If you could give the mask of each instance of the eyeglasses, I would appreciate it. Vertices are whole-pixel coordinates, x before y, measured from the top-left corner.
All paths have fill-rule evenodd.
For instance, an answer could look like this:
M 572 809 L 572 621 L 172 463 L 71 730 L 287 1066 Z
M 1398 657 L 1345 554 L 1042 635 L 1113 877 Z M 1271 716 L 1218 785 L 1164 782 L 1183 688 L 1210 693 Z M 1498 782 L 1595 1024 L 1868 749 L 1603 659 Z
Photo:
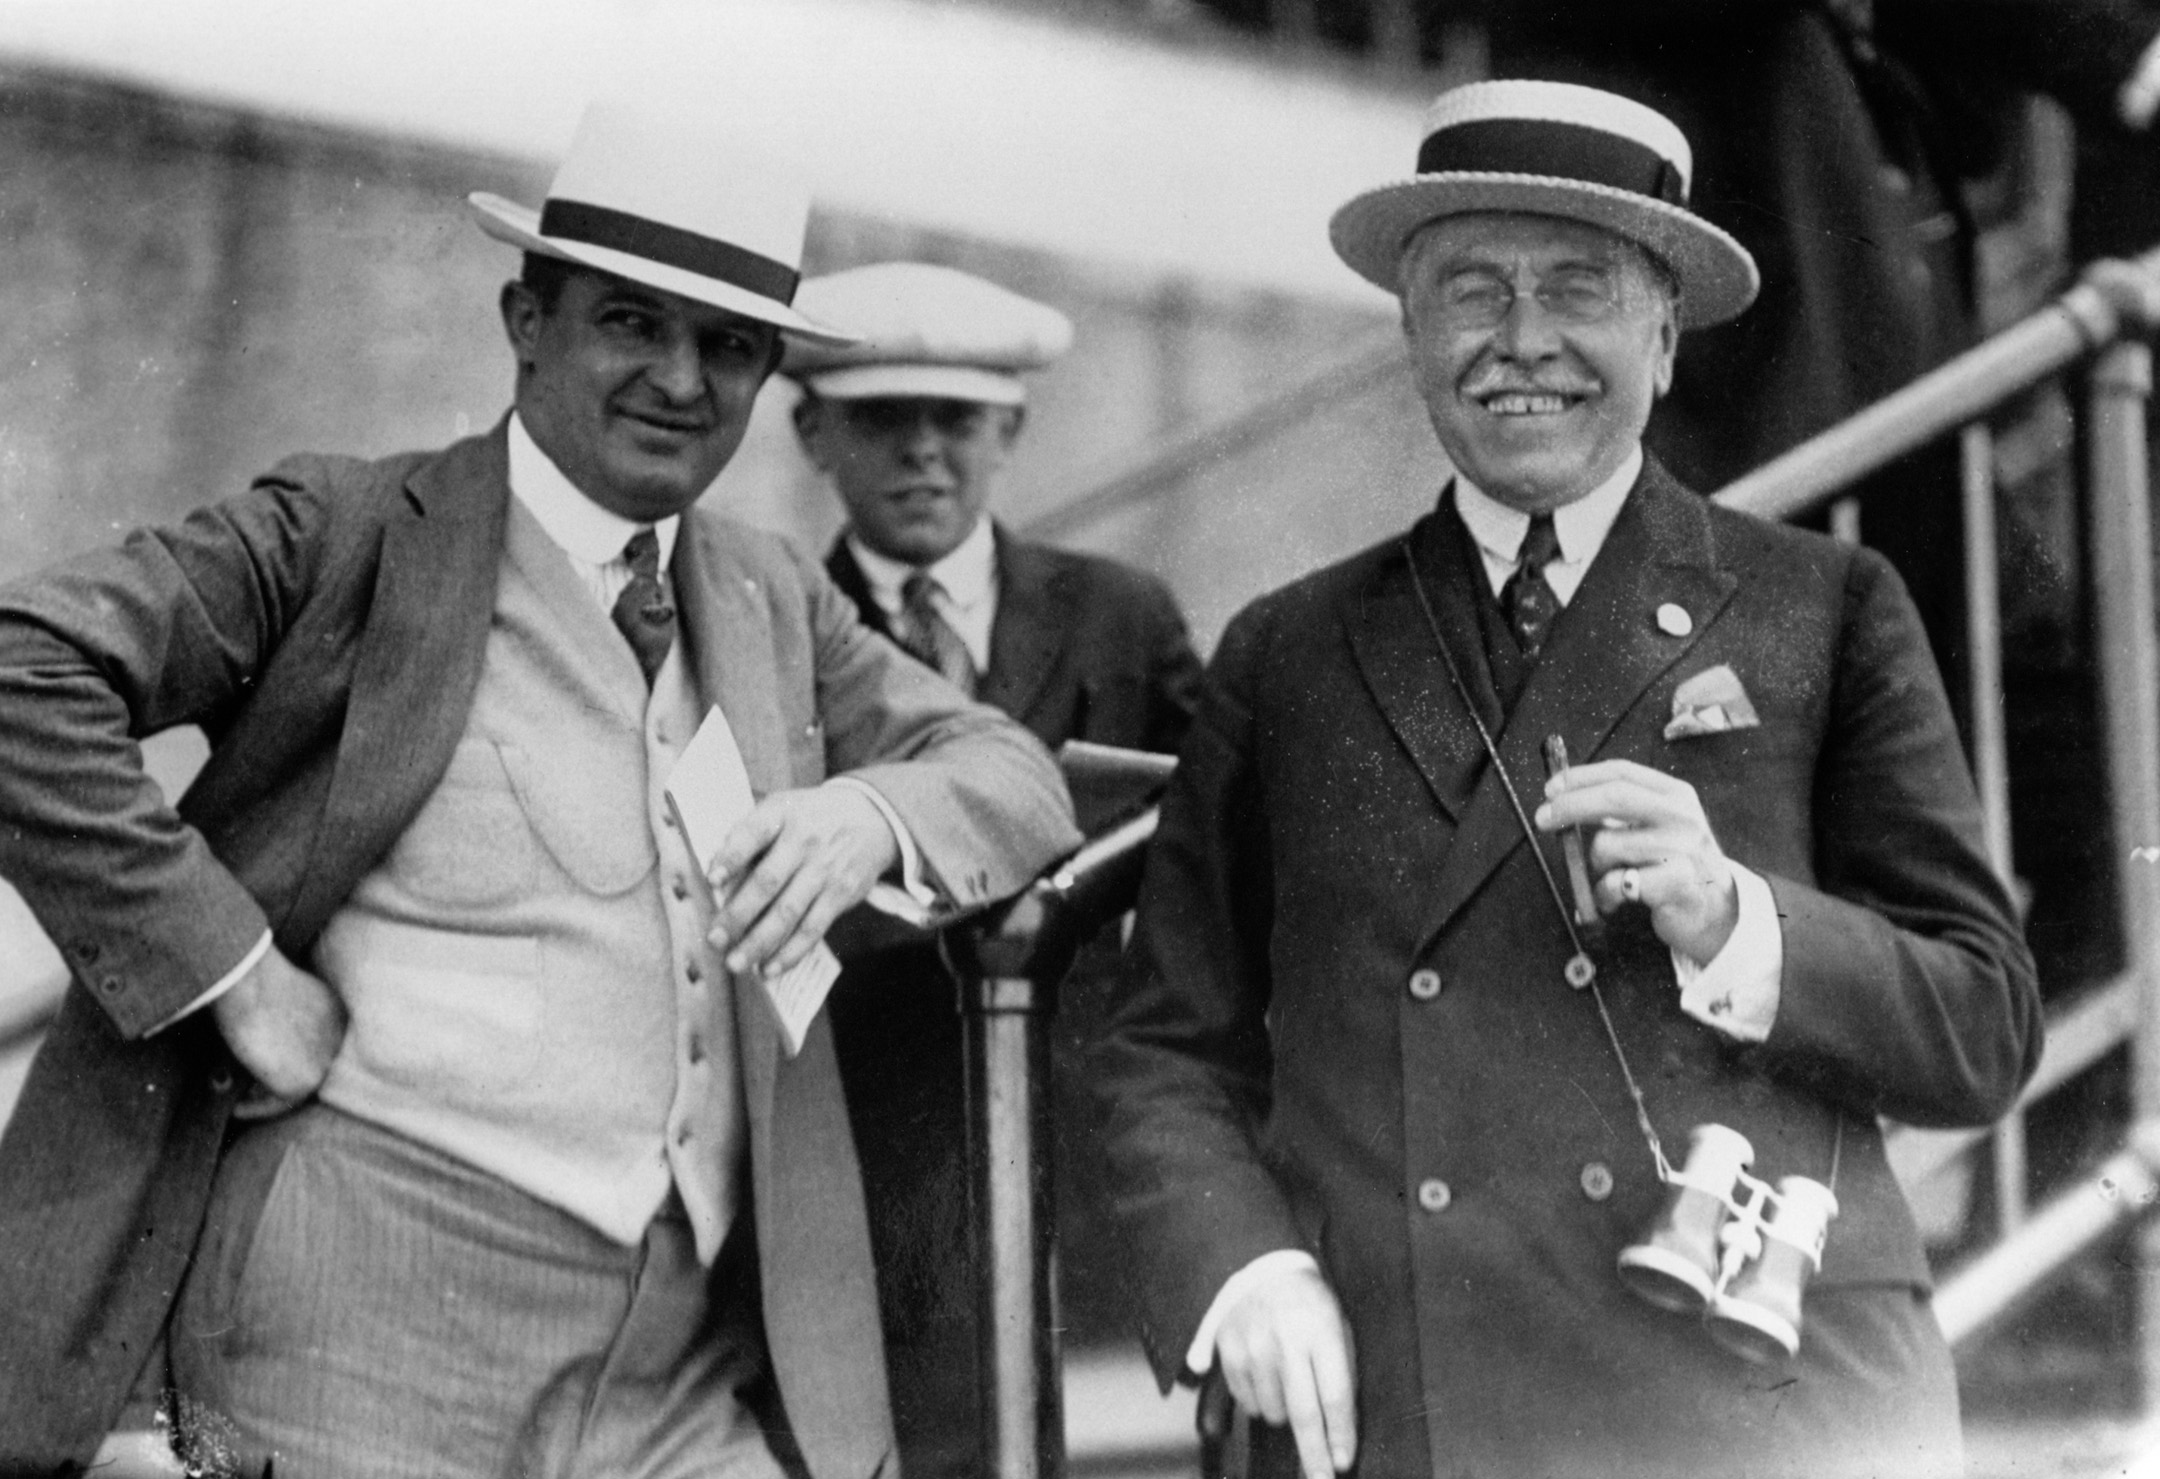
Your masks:
M 1564 323 L 1587 326 L 1609 320 L 1629 302 L 1628 284 L 1619 272 L 1595 268 L 1562 268 L 1538 280 L 1532 294 L 1544 312 Z M 1514 283 L 1497 273 L 1483 270 L 1457 272 L 1441 282 L 1434 297 L 1441 319 L 1452 328 L 1489 329 L 1499 326 L 1514 309 L 1518 296 Z

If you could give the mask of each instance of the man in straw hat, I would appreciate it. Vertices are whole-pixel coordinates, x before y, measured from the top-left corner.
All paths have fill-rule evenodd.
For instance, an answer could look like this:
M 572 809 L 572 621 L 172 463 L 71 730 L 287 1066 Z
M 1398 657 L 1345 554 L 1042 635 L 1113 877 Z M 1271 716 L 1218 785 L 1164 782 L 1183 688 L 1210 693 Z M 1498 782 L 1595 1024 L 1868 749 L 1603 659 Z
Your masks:
M 0 864 L 65 952 L 77 980 L 0 1147 L 0 1468 L 45 1472 L 87 1459 L 128 1398 L 171 1390 L 162 1415 L 197 1465 L 307 1475 L 866 1475 L 894 1469 L 858 1171 L 824 1021 L 791 1052 L 761 984 L 810 957 L 826 925 L 885 876 L 964 904 L 1014 890 L 1076 839 L 1061 781 L 1039 744 L 993 710 L 970 705 L 868 630 L 818 566 L 781 543 L 694 506 L 732 454 L 784 337 L 846 338 L 791 308 L 809 202 L 802 185 L 701 120 L 606 104 L 589 111 L 539 213 L 476 194 L 482 229 L 527 254 L 499 301 L 516 368 L 513 410 L 491 432 L 428 455 L 289 459 L 242 494 L 0 593 Z M 713 737 L 696 780 L 758 796 L 702 869 L 662 790 L 702 719 Z M 141 774 L 130 737 L 186 721 L 213 735 L 209 764 L 176 809 Z
M 1688 145 L 1663 117 L 1619 96 L 1561 84 L 1496 81 L 1445 93 L 1432 108 L 1415 178 L 1359 195 L 1333 218 L 1335 248 L 1358 273 L 1398 294 L 1416 382 L 1457 475 L 1410 532 L 1254 603 L 1224 633 L 1150 861 L 1127 984 L 1097 1061 L 1120 1217 L 1135 1249 L 1148 1344 L 1163 1380 L 1218 1370 L 1255 1425 L 1256 1472 L 1422 1476 L 1949 1474 L 1960 1463 L 1956 1391 L 1914 1225 L 1886 1163 L 1876 1118 L 1982 1125 L 2009 1105 L 2039 1055 L 2039 1013 L 2030 960 L 1982 846 L 1978 805 L 1911 603 L 1879 556 L 1710 507 L 1643 456 L 1639 438 L 1684 330 L 1741 313 L 1757 289 L 1750 258 L 1687 209 Z
M 1047 366 L 1068 348 L 1072 326 L 1062 313 L 974 275 L 927 263 L 891 262 L 856 267 L 805 282 L 797 306 L 864 335 L 856 345 L 791 342 L 781 369 L 802 387 L 793 418 L 806 454 L 831 483 L 848 516 L 826 568 L 870 623 L 974 695 L 1013 716 L 1051 747 L 1074 740 L 1173 753 L 1190 719 L 1201 671 L 1175 600 L 1158 580 L 1103 557 L 1056 549 L 1017 537 L 990 517 L 1026 412 L 1026 375 Z M 966 1092 L 960 1017 L 950 977 L 932 948 L 904 945 L 852 958 L 832 1000 L 834 1038 L 865 1174 L 898 1443 L 910 1479 L 973 1475 L 979 1463 L 982 1420 L 976 1380 L 978 1269 L 967 1233 Z M 1097 1313 L 1121 1302 L 1122 1270 L 1108 1266 L 1092 1142 L 1080 1126 L 1079 1051 L 1115 977 L 1115 933 L 1090 946 L 1060 988 L 1057 1037 L 1060 1290 L 1066 1329 L 1117 1330 L 1123 1319 Z

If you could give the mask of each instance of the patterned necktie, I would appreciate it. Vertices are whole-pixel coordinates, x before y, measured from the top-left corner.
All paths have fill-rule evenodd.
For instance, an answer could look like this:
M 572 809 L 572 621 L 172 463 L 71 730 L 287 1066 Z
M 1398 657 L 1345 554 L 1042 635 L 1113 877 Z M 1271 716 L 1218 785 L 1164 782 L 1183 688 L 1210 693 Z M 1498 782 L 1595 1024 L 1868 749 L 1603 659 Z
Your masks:
M 1545 577 L 1545 567 L 1560 556 L 1560 549 L 1551 513 L 1534 515 L 1518 554 L 1517 567 L 1502 589 L 1501 602 L 1517 644 L 1526 657 L 1537 658 L 1560 608 L 1558 599 Z
M 935 579 L 919 570 L 906 579 L 902 591 L 906 629 L 901 640 L 904 649 L 972 697 L 975 691 L 977 675 L 964 641 L 935 606 L 933 598 L 941 589 Z
M 676 611 L 660 578 L 658 539 L 650 526 L 641 529 L 627 542 L 622 556 L 633 574 L 614 604 L 611 615 L 635 654 L 650 687 L 675 638 Z

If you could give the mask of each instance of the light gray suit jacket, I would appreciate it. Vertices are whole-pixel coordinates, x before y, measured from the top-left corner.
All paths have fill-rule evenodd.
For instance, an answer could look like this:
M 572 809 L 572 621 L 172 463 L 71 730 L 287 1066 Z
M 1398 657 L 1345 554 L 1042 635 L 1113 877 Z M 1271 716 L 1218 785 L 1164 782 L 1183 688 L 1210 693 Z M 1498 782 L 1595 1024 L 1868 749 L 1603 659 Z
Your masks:
M 312 456 L 288 460 L 244 494 L 0 592 L 0 860 L 67 959 L 75 980 L 0 1148 L 0 1471 L 82 1461 L 113 1419 L 186 1270 L 240 1074 L 207 1020 L 146 1036 L 230 968 L 267 926 L 285 953 L 304 960 L 323 925 L 432 792 L 462 731 L 483 658 L 509 499 L 504 431 L 375 463 Z M 851 771 L 878 787 L 907 825 L 940 887 L 961 904 L 1012 893 L 1078 838 L 1056 768 L 1035 740 L 991 709 L 969 704 L 864 626 L 819 567 L 778 539 L 697 509 L 686 518 L 672 566 L 684 641 L 704 693 L 727 711 L 759 793 Z M 813 1475 L 863 1475 L 891 1462 L 859 1180 L 827 1033 L 789 1060 L 763 1010 L 739 1013 L 767 1338 L 784 1404 Z M 187 722 L 210 734 L 212 757 L 175 810 L 141 774 L 130 740 Z

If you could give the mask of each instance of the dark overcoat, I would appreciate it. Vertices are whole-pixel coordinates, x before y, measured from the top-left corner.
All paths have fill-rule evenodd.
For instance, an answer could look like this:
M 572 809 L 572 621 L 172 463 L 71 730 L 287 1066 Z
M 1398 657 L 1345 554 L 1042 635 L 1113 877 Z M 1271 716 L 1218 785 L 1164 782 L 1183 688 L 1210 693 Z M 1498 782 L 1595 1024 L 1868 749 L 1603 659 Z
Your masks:
M 1095 1063 L 1115 1190 L 1158 1373 L 1170 1380 L 1223 1280 L 1264 1251 L 1309 1249 L 1343 1302 L 1355 1336 L 1365 1477 L 1913 1473 L 1957 1450 L 1956 1394 L 1913 1221 L 1886 1164 L 1877 1115 L 1934 1125 L 1984 1123 L 2006 1108 L 2036 1062 L 2042 1031 L 2031 963 L 1982 848 L 1979 814 L 1936 671 L 1901 585 L 1879 555 L 1711 507 L 1649 463 L 1505 722 L 1488 682 L 1473 581 L 1484 578 L 1449 502 L 1409 533 L 1259 600 L 1232 622 L 1216 655 L 1150 859 L 1124 993 Z M 1614 1261 L 1658 1211 L 1662 1192 L 1594 1002 L 1562 979 L 1570 944 L 1537 863 L 1435 643 L 1454 652 L 1529 807 L 1544 783 L 1540 740 L 1558 732 L 1576 760 L 1629 758 L 1691 782 L 1725 851 L 1769 880 L 1784 942 L 1779 1007 L 1767 1042 L 1742 1048 L 1681 1011 L 1670 956 L 1639 911 L 1616 916 L 1598 953 L 1604 997 L 1660 1135 L 1677 1157 L 1693 1125 L 1722 1122 L 1753 1142 L 1756 1174 L 1832 1181 L 1839 1205 L 1796 1362 L 1755 1368 L 1715 1347 L 1695 1322 L 1645 1306 L 1619 1284 Z M 1745 686 L 1759 726 L 1668 740 L 1676 685 L 1722 664 Z M 1413 558 L 1433 594 L 1438 640 L 1411 585 Z
M 268 929 L 296 961 L 433 790 L 465 726 L 493 610 L 510 489 L 501 428 L 441 451 L 375 461 L 292 458 L 241 495 L 0 593 L 0 872 L 16 884 L 67 959 L 75 978 L 0 1144 L 0 1472 L 41 1471 L 86 1459 L 113 1420 L 165 1317 L 194 1247 L 239 1077 L 211 1022 L 195 1017 L 154 1035 Z M 703 692 L 725 708 L 759 793 L 854 769 L 880 787 L 956 898 L 982 900 L 1015 891 L 1073 839 L 1061 786 L 1040 746 L 988 709 L 966 705 L 867 631 L 819 567 L 775 538 L 697 509 L 686 517 L 671 568 L 686 651 Z M 772 1015 L 739 998 L 737 1014 L 767 1338 L 780 1392 L 811 1473 L 866 1476 L 892 1461 L 859 1185 L 828 1034 L 817 1028 L 798 1057 L 783 1054 Z M 133 738 L 186 722 L 204 726 L 212 755 L 175 812 L 140 773 Z

